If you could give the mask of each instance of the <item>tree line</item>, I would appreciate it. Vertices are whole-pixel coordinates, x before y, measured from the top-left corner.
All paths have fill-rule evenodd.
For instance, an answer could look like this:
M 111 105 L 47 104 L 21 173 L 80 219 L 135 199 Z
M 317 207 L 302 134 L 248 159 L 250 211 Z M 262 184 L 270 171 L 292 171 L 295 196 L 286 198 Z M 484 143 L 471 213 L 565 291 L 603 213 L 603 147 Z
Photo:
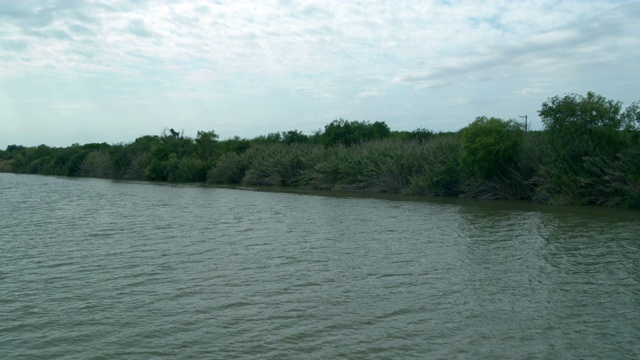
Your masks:
M 221 141 L 215 131 L 199 131 L 193 139 L 171 129 L 159 135 L 147 135 L 125 144 L 77 144 L 64 148 L 54 148 L 43 145 L 31 148 L 12 144 L 0 153 L 0 171 L 21 173 L 177 182 L 203 182 L 225 184 L 291 186 L 342 191 L 365 191 L 444 196 L 462 196 L 484 199 L 523 199 L 552 204 L 588 204 L 640 208 L 640 104 L 636 102 L 625 108 L 622 103 L 591 92 L 585 95 L 571 94 L 549 98 L 538 111 L 545 129 L 539 131 L 527 131 L 521 123 L 482 115 L 458 132 L 437 133 L 424 129 L 410 131 L 392 131 L 385 122 L 335 120 L 310 136 L 296 130 L 268 134 L 251 139 L 233 138 Z

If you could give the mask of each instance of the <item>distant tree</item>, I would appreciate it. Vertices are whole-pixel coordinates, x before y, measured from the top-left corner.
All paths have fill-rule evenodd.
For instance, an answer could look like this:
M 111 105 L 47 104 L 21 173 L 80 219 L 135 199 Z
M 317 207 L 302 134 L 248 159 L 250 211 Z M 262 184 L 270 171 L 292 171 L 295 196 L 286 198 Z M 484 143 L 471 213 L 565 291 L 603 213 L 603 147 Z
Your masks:
M 589 91 L 586 96 L 575 94 L 553 97 L 544 102 L 539 113 L 552 145 L 559 150 L 559 155 L 570 162 L 578 163 L 586 156 L 615 156 L 625 145 L 625 139 L 620 130 L 625 128 L 633 129 L 637 126 L 640 115 L 637 104 L 633 104 L 623 113 L 622 102 L 610 100 Z
M 434 132 L 430 130 L 428 130 L 424 128 L 419 128 L 413 131 L 412 131 L 409 137 L 409 138 L 421 141 L 425 141 L 430 139 L 434 137 Z
M 462 154 L 460 159 L 462 168 L 472 175 L 488 179 L 503 174 L 506 169 L 515 162 L 523 143 L 523 133 L 521 124 L 511 121 L 507 121 L 493 117 L 489 118 L 483 116 L 478 118 L 473 122 L 462 130 Z
M 325 126 L 324 132 L 322 134 L 322 139 L 325 146 L 331 146 L 340 144 L 348 146 L 376 139 L 380 139 L 389 137 L 391 132 L 386 123 L 377 121 L 373 123 L 356 121 L 349 121 L 341 118 L 333 121 L 329 124 Z
M 283 135 L 282 140 L 285 144 L 302 143 L 308 142 L 309 138 L 308 136 L 303 134 L 301 131 L 296 130 L 292 130 L 282 134 Z
M 156 135 L 146 135 L 137 138 L 130 146 L 134 151 L 139 152 L 148 152 L 152 150 L 163 143 L 160 137 Z
M 15 152 L 19 151 L 27 149 L 26 148 L 26 147 L 19 145 L 8 145 L 6 149 L 7 152 Z
M 152 159 L 149 164 L 145 171 L 145 179 L 153 181 L 166 181 L 167 179 L 166 166 L 167 168 L 168 156 L 167 160 L 163 161 L 156 158 Z
M 251 145 L 251 140 L 245 139 L 244 139 L 237 136 L 220 142 L 221 152 L 222 154 L 230 152 L 240 154 L 246 151 Z
M 207 161 L 211 160 L 216 156 L 217 150 L 217 141 L 219 137 L 215 132 L 216 131 L 210 130 L 212 131 L 198 131 L 195 141 L 196 147 L 196 151 L 198 155 L 202 160 Z
M 85 158 L 80 165 L 79 170 L 79 175 L 88 177 L 109 178 L 113 176 L 113 163 L 110 154 L 105 150 L 92 150 Z
M 627 130 L 640 130 L 640 102 L 636 101 L 626 108 L 626 110 L 622 113 L 623 125 Z
M 603 128 L 617 130 L 621 128 L 624 122 L 621 116 L 622 103 L 618 101 L 609 100 L 602 96 L 589 91 L 586 96 L 575 94 L 566 95 L 562 97 L 556 96 L 549 99 L 543 103 L 539 114 L 546 129 L 553 133 L 582 132 L 596 128 Z

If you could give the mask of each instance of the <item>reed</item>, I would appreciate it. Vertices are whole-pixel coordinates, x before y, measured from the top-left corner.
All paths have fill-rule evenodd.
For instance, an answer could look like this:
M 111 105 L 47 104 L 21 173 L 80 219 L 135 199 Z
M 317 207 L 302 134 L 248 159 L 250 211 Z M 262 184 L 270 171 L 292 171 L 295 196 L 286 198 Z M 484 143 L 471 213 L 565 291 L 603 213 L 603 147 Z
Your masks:
M 462 175 L 460 165 L 460 159 L 462 151 L 462 145 L 460 137 L 456 135 L 452 135 L 444 137 L 435 138 L 426 142 L 423 147 L 424 154 L 420 159 L 420 169 L 410 178 L 410 183 L 404 192 L 408 194 L 422 195 L 453 196 L 461 194 L 461 185 Z

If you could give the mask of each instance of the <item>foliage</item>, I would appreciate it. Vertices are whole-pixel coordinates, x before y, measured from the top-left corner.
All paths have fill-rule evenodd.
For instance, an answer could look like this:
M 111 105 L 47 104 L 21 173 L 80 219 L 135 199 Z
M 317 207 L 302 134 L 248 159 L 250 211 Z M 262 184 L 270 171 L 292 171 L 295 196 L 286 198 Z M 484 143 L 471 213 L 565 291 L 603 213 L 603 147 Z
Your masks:
M 621 102 L 607 99 L 589 91 L 586 96 L 571 94 L 562 97 L 556 96 L 543 103 L 539 113 L 545 126 L 545 137 L 552 150 L 547 152 L 546 161 L 542 161 L 534 178 L 536 200 L 557 204 L 595 204 L 637 207 L 633 194 L 637 194 L 635 178 L 639 172 L 630 154 L 637 154 L 639 149 L 638 145 L 640 112 L 636 102 L 624 110 Z
M 460 182 L 461 180 L 460 161 L 462 146 L 460 137 L 456 136 L 448 136 L 436 138 L 427 143 L 425 147 L 426 156 L 422 170 L 415 175 L 411 177 L 410 183 L 405 192 L 410 194 L 423 195 L 452 196 L 461 194 Z
M 178 159 L 173 153 L 167 162 L 165 172 L 166 170 L 166 180 L 170 182 L 178 182 L 182 183 L 189 182 L 202 182 L 206 180 L 206 174 L 207 170 L 205 164 L 202 160 L 195 158 L 186 158 Z
M 217 139 L 220 137 L 213 131 L 198 131 L 195 141 L 196 148 L 196 152 L 199 158 L 208 161 L 215 158 L 217 151 Z
M 81 163 L 78 173 L 81 176 L 103 178 L 109 178 L 113 177 L 113 163 L 110 154 L 105 150 L 94 150 L 89 153 Z
M 221 154 L 225 154 L 230 152 L 234 153 L 239 154 L 244 152 L 250 148 L 252 144 L 250 140 L 244 139 L 237 136 L 220 142 Z
M 427 154 L 426 148 L 416 141 L 380 140 L 360 144 L 361 156 L 366 159 L 365 167 L 362 176 L 367 190 L 379 192 L 398 193 L 402 192 L 409 184 L 413 176 L 421 171 L 425 165 L 425 161 Z
M 244 177 L 242 183 L 246 185 L 298 185 L 300 180 L 300 176 L 307 165 L 304 161 L 305 154 L 312 149 L 308 146 L 299 144 L 287 145 L 277 143 L 269 145 L 259 144 L 252 147 L 245 153 L 249 165 Z
M 297 130 L 273 133 L 251 139 L 236 137 L 220 141 L 215 131 L 198 131 L 195 138 L 186 137 L 182 132 L 166 130 L 160 135 L 145 135 L 130 143 L 114 144 L 99 143 L 53 148 L 43 145 L 32 147 L 10 145 L 0 153 L 0 171 L 54 175 L 102 177 L 175 182 L 207 182 L 217 184 L 292 186 L 343 191 L 364 191 L 443 196 L 463 196 L 485 199 L 524 199 L 553 204 L 589 204 L 640 208 L 640 106 L 635 103 L 623 110 L 622 104 L 589 92 L 585 97 L 575 94 L 551 98 L 543 104 L 540 113 L 545 125 L 545 131 L 527 133 L 514 121 L 482 116 L 457 133 L 437 133 L 421 128 L 414 131 L 391 131 L 384 122 L 363 122 L 338 119 L 308 136 Z
M 462 130 L 462 153 L 460 158 L 462 169 L 471 175 L 486 179 L 504 176 L 508 168 L 514 164 L 522 147 L 523 135 L 521 125 L 513 121 L 506 121 L 498 118 L 481 116 Z
M 582 203 L 590 204 L 636 208 L 640 208 L 640 151 L 636 149 L 631 149 L 622 152 L 617 155 L 615 159 L 608 159 L 603 157 L 589 158 L 585 158 L 585 168 L 588 175 L 579 179 L 578 183 L 582 192 L 581 195 Z
M 153 158 L 145 171 L 145 179 L 153 181 L 167 181 L 167 173 L 166 168 L 168 164 L 168 159 L 164 161 L 157 158 Z
M 615 156 L 624 146 L 624 140 L 620 131 L 624 127 L 632 127 L 632 120 L 634 116 L 634 107 L 622 113 L 622 102 L 610 100 L 589 91 L 586 96 L 571 94 L 562 97 L 556 96 L 551 98 L 544 102 L 539 113 L 548 135 L 548 139 L 558 150 L 557 154 L 559 158 L 563 158 L 573 163 L 578 163 L 586 156 Z
M 220 157 L 214 167 L 209 170 L 207 174 L 207 182 L 214 184 L 239 184 L 242 180 L 246 171 L 247 165 L 244 157 L 242 157 L 234 152 L 228 152 Z
M 324 132 L 322 135 L 322 141 L 325 146 L 331 146 L 340 145 L 351 146 L 355 144 L 377 139 L 381 139 L 389 137 L 391 132 L 388 126 L 383 122 L 379 122 L 369 123 L 371 122 L 350 121 L 342 119 L 338 119 L 325 126 Z
M 282 140 L 285 144 L 289 145 L 297 143 L 305 143 L 309 141 L 309 137 L 301 132 L 301 131 L 296 130 L 292 130 L 282 134 Z

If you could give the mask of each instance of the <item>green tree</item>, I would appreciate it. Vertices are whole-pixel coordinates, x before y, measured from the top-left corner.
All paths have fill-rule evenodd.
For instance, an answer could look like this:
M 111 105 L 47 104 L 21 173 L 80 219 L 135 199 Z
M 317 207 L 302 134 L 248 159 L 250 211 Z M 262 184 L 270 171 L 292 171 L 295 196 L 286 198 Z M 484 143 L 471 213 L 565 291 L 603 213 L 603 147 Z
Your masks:
M 583 156 L 615 156 L 625 145 L 625 136 L 620 130 L 626 127 L 634 127 L 638 123 L 633 121 L 638 116 L 637 105 L 632 105 L 626 112 L 622 111 L 623 107 L 621 102 L 608 99 L 589 91 L 586 96 L 575 94 L 553 97 L 544 102 L 539 113 L 551 144 L 557 148 L 560 158 L 574 164 L 581 163 Z
M 215 132 L 216 131 L 210 130 L 212 131 L 198 131 L 195 140 L 196 147 L 196 151 L 201 160 L 210 161 L 216 156 L 217 152 L 217 141 L 219 137 Z
M 286 144 L 291 145 L 289 144 L 300 143 L 305 143 L 309 141 L 309 136 L 305 135 L 300 131 L 296 130 L 292 130 L 285 133 L 283 133 L 283 137 L 282 141 Z
M 80 165 L 79 172 L 81 176 L 104 178 L 109 178 L 113 177 L 113 162 L 111 156 L 107 150 L 94 150 L 86 156 Z
M 551 203 L 562 204 L 616 204 L 613 198 L 627 199 L 619 202 L 631 206 L 635 201 L 621 194 L 637 193 L 635 179 L 640 178 L 634 155 L 640 150 L 638 133 L 640 114 L 638 103 L 634 103 L 624 111 L 622 102 L 608 99 L 589 91 L 586 96 L 572 94 L 550 98 L 543 104 L 539 113 L 545 126 L 545 136 L 551 151 L 536 173 L 536 197 Z
M 326 126 L 321 138 L 325 146 L 342 145 L 349 146 L 368 141 L 378 139 L 388 138 L 392 133 L 386 123 L 382 122 L 376 122 L 372 123 L 364 121 L 349 121 L 341 118 L 332 122 Z
M 220 142 L 221 152 L 223 154 L 230 152 L 234 153 L 239 154 L 243 153 L 249 149 L 251 145 L 251 141 L 247 139 L 243 139 L 237 136 Z
M 462 145 L 461 166 L 463 170 L 472 175 L 487 179 L 505 174 L 507 168 L 514 165 L 521 149 L 523 141 L 523 131 L 521 125 L 512 120 L 506 121 L 498 118 L 481 116 L 462 130 Z

